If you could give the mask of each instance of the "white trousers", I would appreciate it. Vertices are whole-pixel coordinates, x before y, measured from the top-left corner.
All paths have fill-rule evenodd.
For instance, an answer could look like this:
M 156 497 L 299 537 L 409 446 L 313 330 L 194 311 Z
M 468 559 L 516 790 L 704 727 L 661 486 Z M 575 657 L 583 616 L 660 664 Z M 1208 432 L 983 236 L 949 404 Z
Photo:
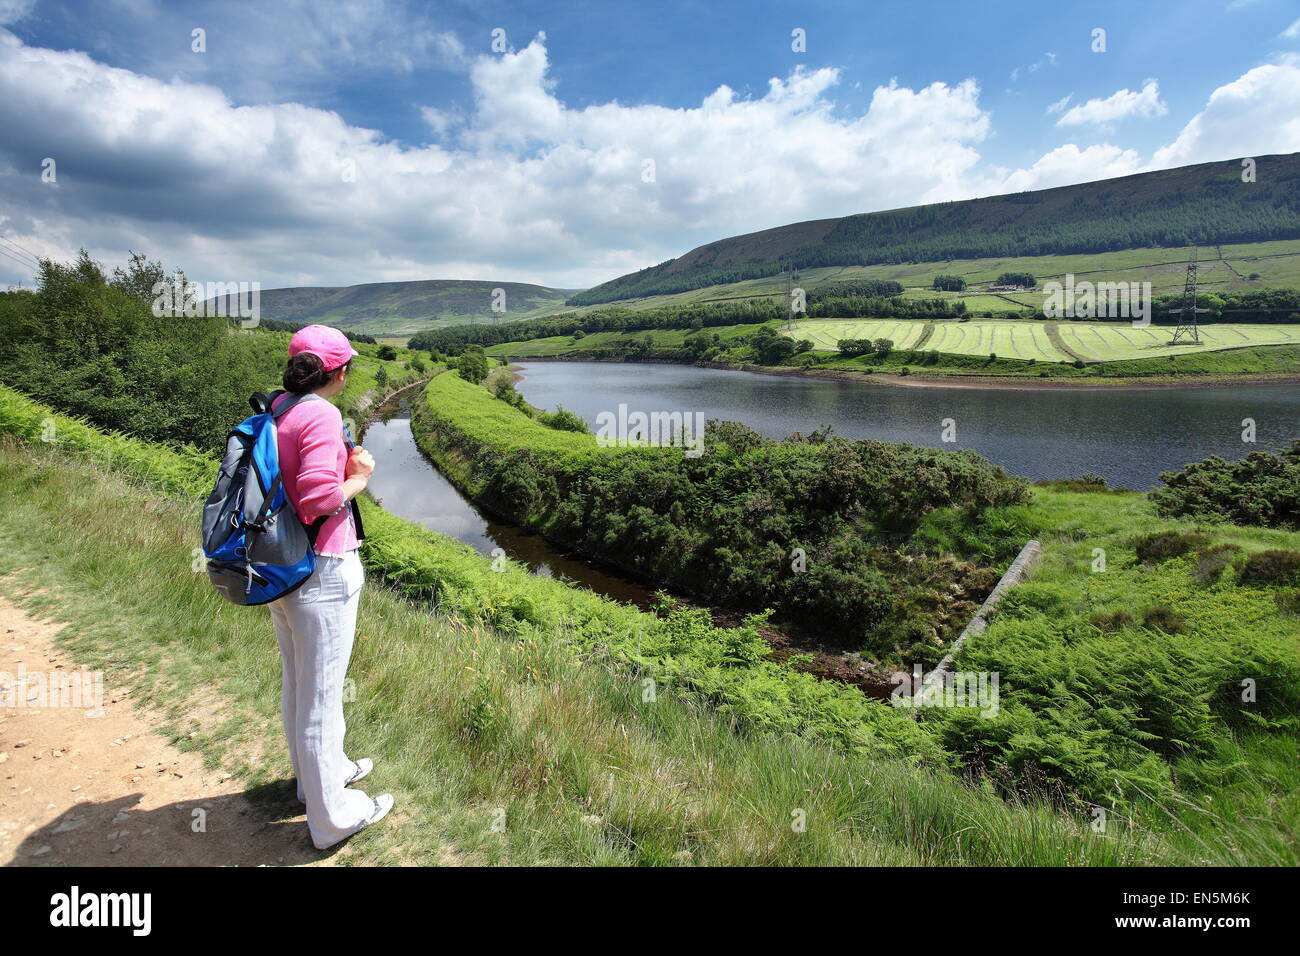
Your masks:
M 342 557 L 318 556 L 316 571 L 297 591 L 269 604 L 283 658 L 282 716 L 300 801 L 306 803 L 306 816 L 313 844 L 323 850 L 356 832 L 375 810 L 373 799 L 360 791 L 345 787 L 358 766 L 344 754 L 345 723 L 343 705 L 344 682 L 354 641 L 355 627 L 364 574 L 357 550 Z

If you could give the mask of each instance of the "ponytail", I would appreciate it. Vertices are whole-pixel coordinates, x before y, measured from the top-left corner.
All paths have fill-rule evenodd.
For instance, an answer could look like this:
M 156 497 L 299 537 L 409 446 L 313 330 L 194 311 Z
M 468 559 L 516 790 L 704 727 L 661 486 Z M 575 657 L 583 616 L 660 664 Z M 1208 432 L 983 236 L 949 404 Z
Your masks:
M 330 381 L 332 374 L 325 371 L 321 359 L 311 352 L 302 352 L 290 358 L 282 378 L 283 387 L 289 392 L 296 394 L 302 394 L 313 391 L 324 386 Z

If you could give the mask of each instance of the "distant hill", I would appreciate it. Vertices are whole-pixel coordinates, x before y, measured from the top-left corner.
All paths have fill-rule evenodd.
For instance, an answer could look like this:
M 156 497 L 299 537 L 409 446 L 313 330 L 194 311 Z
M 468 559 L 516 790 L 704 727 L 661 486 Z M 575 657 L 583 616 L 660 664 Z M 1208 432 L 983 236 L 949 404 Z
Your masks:
M 262 318 L 305 324 L 316 323 L 329 324 L 348 331 L 373 335 L 404 335 L 448 324 L 495 320 L 504 321 L 541 317 L 565 308 L 565 300 L 577 290 L 558 289 L 525 283 L 466 280 L 420 280 L 372 283 L 340 287 L 298 287 L 264 290 L 259 294 Z M 504 289 L 505 313 L 494 313 L 491 309 L 494 289 Z
M 1243 182 L 1240 160 L 1202 164 L 1064 187 L 803 222 L 716 241 L 655 266 L 608 281 L 569 298 L 570 305 L 586 305 L 679 292 L 776 275 L 789 263 L 802 270 L 821 267 L 1105 252 L 1138 248 L 1241 243 L 1300 238 L 1300 153 L 1256 157 L 1256 182 Z

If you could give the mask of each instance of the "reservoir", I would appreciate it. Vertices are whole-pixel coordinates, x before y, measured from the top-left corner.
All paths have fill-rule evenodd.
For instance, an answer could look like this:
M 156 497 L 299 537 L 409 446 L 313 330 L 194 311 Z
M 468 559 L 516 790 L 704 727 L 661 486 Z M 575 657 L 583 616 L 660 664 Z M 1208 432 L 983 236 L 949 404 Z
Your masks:
M 617 414 L 620 402 L 632 412 L 702 412 L 706 419 L 738 420 L 773 439 L 831 424 L 838 435 L 950 449 L 971 448 L 1008 472 L 1034 480 L 1099 474 L 1113 487 L 1150 490 L 1161 473 L 1216 454 L 1235 461 L 1256 450 L 1281 450 L 1291 438 L 1300 438 L 1300 389 L 1293 385 L 1250 385 L 1222 388 L 1087 389 L 1013 389 L 895 386 L 661 364 L 525 361 L 518 364 L 523 377 L 517 387 L 532 405 L 553 410 L 558 404 L 580 415 L 591 427 L 602 412 Z M 1241 440 L 1246 420 L 1254 423 L 1255 444 Z M 955 443 L 942 441 L 947 422 Z
M 364 432 L 364 445 L 376 459 L 376 469 L 367 488 L 386 510 L 406 520 L 465 542 L 487 557 L 497 549 L 511 559 L 529 567 L 535 574 L 559 577 L 612 598 L 644 608 L 650 606 L 652 589 L 548 543 L 542 536 L 492 518 L 467 498 L 424 458 L 415 443 L 411 430 L 409 401 L 414 392 L 378 409 L 378 417 Z
M 936 447 L 973 449 L 1010 472 L 1033 479 L 1076 477 L 1089 472 L 1106 477 L 1111 486 L 1145 490 L 1157 483 L 1159 473 L 1214 454 L 1237 460 L 1255 449 L 1279 449 L 1300 432 L 1300 391 L 1293 386 L 1127 390 L 1022 390 L 886 386 L 673 365 L 584 362 L 523 362 L 518 388 L 532 405 L 550 409 L 563 405 L 593 425 L 602 411 L 617 414 L 620 402 L 630 411 L 703 413 L 705 418 L 736 419 L 775 439 L 829 424 L 841 435 Z M 393 514 L 467 543 L 486 556 L 501 553 L 542 575 L 556 576 L 624 602 L 649 607 L 652 589 L 490 515 L 466 498 L 421 455 L 410 428 L 410 394 L 382 407 L 363 439 L 378 464 L 368 490 Z M 1255 421 L 1256 444 L 1240 440 L 1246 418 Z M 942 442 L 945 418 L 951 420 L 955 443 Z

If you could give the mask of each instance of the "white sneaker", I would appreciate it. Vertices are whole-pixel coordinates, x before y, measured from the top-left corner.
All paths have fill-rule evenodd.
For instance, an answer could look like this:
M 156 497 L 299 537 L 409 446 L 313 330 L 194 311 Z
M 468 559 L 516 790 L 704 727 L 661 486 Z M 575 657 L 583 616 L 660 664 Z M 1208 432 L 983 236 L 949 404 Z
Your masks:
M 345 782 L 345 786 L 349 786 L 360 781 L 370 774 L 373 769 L 373 761 L 367 758 L 361 758 L 355 762 L 356 770 L 352 776 Z
M 365 828 L 381 821 L 394 807 L 394 797 L 390 794 L 384 794 L 374 799 L 373 804 L 374 808 L 372 814 L 358 825 L 355 829 L 331 843 L 322 845 L 313 838 L 313 844 L 317 850 L 326 850 L 345 841 Z
M 374 799 L 375 811 L 361 826 L 362 829 L 379 822 L 393 809 L 395 802 L 394 797 L 390 794 L 384 794 Z

